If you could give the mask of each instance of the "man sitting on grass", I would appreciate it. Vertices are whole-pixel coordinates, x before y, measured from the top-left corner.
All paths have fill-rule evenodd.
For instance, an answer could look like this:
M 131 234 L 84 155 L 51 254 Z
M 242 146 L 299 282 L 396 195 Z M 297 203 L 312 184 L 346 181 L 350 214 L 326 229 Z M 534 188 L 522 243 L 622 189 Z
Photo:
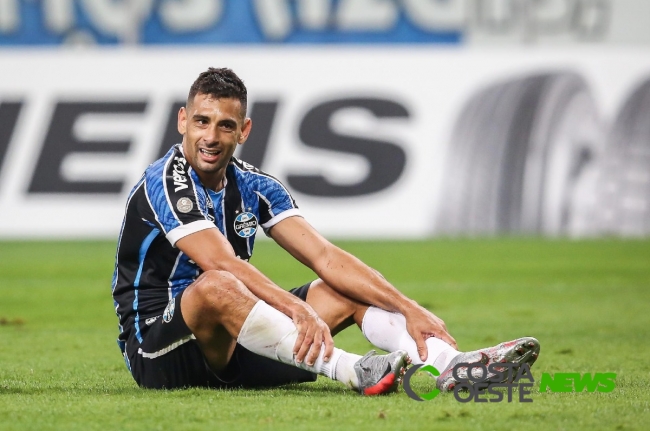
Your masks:
M 459 362 L 495 362 L 534 363 L 540 349 L 535 338 L 524 338 L 473 352 L 461 353 L 442 320 L 399 292 L 377 272 L 353 256 L 328 242 L 304 219 L 289 192 L 277 179 L 232 156 L 237 146 L 245 142 L 253 124 L 246 116 L 247 91 L 242 81 L 229 69 L 208 69 L 191 85 L 186 105 L 178 112 L 178 129 L 184 138 L 164 156 L 149 166 L 128 197 L 125 215 L 119 239 L 113 283 L 113 296 L 121 330 L 118 341 L 128 368 L 139 385 L 148 388 L 215 387 L 264 387 L 315 380 L 317 373 L 339 381 L 368 396 L 394 391 L 408 362 L 431 364 L 442 372 L 436 384 L 447 391 L 457 383 L 450 370 Z M 273 240 L 316 273 L 319 278 L 287 293 L 248 262 L 253 250 L 255 235 L 260 226 Z M 373 350 L 363 357 L 334 347 L 332 335 L 355 323 L 372 344 L 391 353 L 377 356 Z

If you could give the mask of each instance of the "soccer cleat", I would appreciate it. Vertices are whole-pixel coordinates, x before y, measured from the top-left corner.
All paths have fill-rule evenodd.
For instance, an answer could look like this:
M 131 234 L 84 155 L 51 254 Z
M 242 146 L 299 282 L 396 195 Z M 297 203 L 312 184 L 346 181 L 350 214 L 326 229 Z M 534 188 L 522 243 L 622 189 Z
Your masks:
M 447 391 L 452 391 L 459 382 L 453 376 L 453 369 L 456 364 L 461 363 L 481 363 L 487 367 L 489 365 L 493 363 L 503 363 L 507 362 L 517 364 L 522 364 L 526 363 L 531 367 L 539 356 L 540 344 L 537 339 L 530 337 L 525 337 L 502 343 L 496 346 L 460 354 L 456 356 L 438 378 L 436 384 L 437 388 L 444 392 Z M 461 367 L 457 372 L 458 378 L 467 379 L 467 367 Z M 482 370 L 479 368 L 472 368 L 473 377 L 482 378 Z M 488 379 L 495 374 L 489 374 Z M 517 369 L 512 369 L 515 374 Z
M 406 365 L 410 362 L 407 352 L 403 350 L 399 350 L 385 355 L 377 355 L 375 351 L 371 350 L 354 364 L 354 369 L 358 378 L 359 385 L 357 389 L 362 395 L 377 395 L 389 393 L 396 391 L 402 375 L 404 374 Z

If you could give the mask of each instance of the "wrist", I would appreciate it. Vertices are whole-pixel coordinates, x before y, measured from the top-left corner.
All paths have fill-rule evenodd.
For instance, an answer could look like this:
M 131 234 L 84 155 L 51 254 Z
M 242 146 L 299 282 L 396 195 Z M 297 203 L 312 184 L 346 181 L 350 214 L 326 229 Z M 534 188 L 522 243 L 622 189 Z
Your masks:
M 403 297 L 401 301 L 398 302 L 397 307 L 396 306 L 398 312 L 405 316 L 408 316 L 413 309 L 419 307 L 419 304 L 415 301 L 407 297 Z
M 288 307 L 288 311 L 287 315 L 288 315 L 295 320 L 298 316 L 303 316 L 308 313 L 306 309 L 306 303 L 297 298 Z

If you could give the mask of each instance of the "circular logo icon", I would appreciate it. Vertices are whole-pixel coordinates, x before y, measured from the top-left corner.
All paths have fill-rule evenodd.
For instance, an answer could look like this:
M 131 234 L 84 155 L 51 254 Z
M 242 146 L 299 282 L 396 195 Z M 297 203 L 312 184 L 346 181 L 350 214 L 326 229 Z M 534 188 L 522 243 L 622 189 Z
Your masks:
M 258 225 L 257 219 L 255 215 L 249 212 L 243 212 L 236 217 L 234 224 L 234 229 L 237 235 L 243 238 L 247 238 L 252 236 L 256 233 Z
M 404 375 L 403 386 L 405 393 L 411 398 L 417 401 L 431 400 L 437 396 L 440 392 L 440 390 L 436 388 L 427 393 L 419 395 L 411 388 L 411 379 L 416 372 L 421 371 L 425 372 L 434 378 L 440 375 L 439 371 L 431 365 L 417 364 L 409 368 Z
M 181 197 L 177 202 L 177 208 L 179 212 L 184 213 L 189 213 L 193 208 L 193 204 L 192 202 L 189 198 L 185 197 Z

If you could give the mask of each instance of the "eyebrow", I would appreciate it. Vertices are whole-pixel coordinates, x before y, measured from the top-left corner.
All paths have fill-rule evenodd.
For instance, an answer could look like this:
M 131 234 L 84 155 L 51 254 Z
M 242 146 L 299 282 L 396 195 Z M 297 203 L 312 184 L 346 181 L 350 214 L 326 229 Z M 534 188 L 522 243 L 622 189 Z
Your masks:
M 200 120 L 204 120 L 209 121 L 209 117 L 205 116 L 205 115 L 196 114 L 191 118 L 195 121 Z
M 218 122 L 219 125 L 227 125 L 232 127 L 236 127 L 237 126 L 237 122 L 231 119 L 223 119 Z
M 235 120 L 229 119 L 221 119 L 218 124 L 221 125 L 228 125 L 233 127 L 237 127 L 237 123 Z M 210 121 L 210 117 L 204 115 L 198 114 L 196 114 L 192 116 L 192 120 L 197 121 L 204 120 L 209 122 Z

